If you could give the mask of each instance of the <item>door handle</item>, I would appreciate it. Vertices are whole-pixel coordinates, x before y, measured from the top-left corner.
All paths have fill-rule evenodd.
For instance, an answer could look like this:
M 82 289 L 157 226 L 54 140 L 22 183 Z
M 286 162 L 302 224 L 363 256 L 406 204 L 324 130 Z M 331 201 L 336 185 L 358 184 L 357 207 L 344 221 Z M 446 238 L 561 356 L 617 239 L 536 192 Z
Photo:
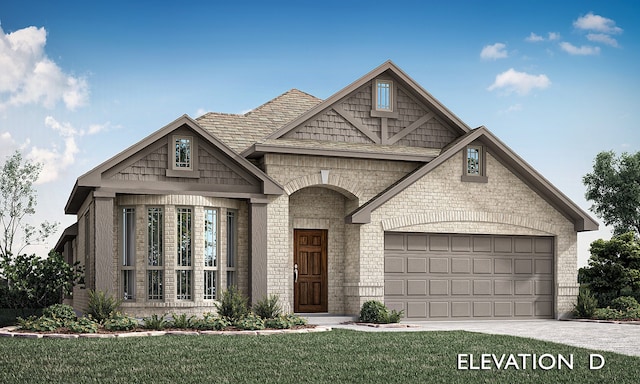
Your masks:
M 296 264 L 298 263 L 294 264 L 294 272 L 293 270 L 294 276 L 294 283 L 297 283 L 298 279 L 298 264 Z

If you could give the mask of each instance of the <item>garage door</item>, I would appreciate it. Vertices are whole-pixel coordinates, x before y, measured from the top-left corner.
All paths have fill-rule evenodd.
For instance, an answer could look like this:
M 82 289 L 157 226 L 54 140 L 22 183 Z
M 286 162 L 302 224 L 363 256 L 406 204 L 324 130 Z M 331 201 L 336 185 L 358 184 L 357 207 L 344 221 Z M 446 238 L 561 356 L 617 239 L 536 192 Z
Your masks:
M 553 237 L 503 236 L 449 234 L 395 233 L 386 232 L 385 237 L 385 303 L 390 309 L 405 310 L 405 319 L 423 320 L 508 319 L 553 318 Z

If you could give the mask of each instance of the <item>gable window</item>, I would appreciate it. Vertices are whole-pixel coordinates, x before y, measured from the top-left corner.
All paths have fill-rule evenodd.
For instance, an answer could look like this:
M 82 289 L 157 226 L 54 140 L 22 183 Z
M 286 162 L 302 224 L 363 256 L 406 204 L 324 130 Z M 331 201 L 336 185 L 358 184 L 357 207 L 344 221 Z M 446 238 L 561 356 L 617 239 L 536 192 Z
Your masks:
M 189 137 L 176 137 L 175 140 L 175 165 L 174 163 L 176 169 L 183 169 L 190 170 L 192 167 L 191 159 L 192 157 L 192 139 Z
M 192 298 L 192 239 L 192 212 L 191 208 L 177 208 L 177 257 L 176 280 L 176 291 L 177 289 L 176 299 L 181 300 L 191 300 Z
M 164 299 L 163 286 L 163 234 L 164 227 L 163 222 L 163 209 L 159 207 L 155 207 L 147 209 L 147 250 L 148 254 L 147 271 L 148 300 L 160 300 Z
M 376 80 L 376 109 L 384 111 L 392 111 L 391 99 L 392 97 L 391 91 L 392 85 L 392 81 L 382 80 Z
M 396 109 L 396 92 L 395 85 L 393 81 L 389 79 L 375 79 L 372 83 L 372 104 L 371 117 L 398 118 L 398 113 Z
M 487 182 L 487 178 L 485 171 L 484 147 L 479 145 L 468 145 L 463 152 L 463 168 L 462 181 L 481 182 Z
M 121 297 L 126 301 L 135 299 L 135 208 L 123 208 L 121 221 L 122 231 L 122 239 L 121 250 L 122 254 L 121 269 Z
M 166 176 L 170 177 L 199 178 L 198 161 L 198 147 L 196 137 L 188 134 L 190 132 L 180 130 L 176 133 L 168 136 L 168 162 L 166 172 Z
M 209 300 L 216 299 L 216 287 L 217 265 L 217 226 L 218 228 L 217 217 L 218 210 L 210 208 L 205 208 L 204 213 L 205 222 L 204 223 L 204 299 Z

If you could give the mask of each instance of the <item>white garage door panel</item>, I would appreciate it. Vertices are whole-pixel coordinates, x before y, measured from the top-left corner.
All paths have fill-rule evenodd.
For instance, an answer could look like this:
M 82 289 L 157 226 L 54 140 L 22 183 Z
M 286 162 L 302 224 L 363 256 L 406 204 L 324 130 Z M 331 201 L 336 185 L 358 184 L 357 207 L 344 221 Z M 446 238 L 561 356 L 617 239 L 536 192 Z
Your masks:
M 524 319 L 553 317 L 553 239 L 549 237 L 501 236 L 450 234 L 386 233 L 385 238 L 385 303 L 390 309 L 404 310 L 406 319 L 432 319 L 436 320 L 480 318 L 485 319 Z

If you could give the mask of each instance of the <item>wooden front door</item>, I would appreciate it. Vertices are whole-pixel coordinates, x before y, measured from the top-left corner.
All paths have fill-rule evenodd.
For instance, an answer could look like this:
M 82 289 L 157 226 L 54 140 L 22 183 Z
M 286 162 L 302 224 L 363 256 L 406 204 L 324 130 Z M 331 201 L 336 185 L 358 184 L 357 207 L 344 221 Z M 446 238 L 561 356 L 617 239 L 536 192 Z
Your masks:
M 294 235 L 294 311 L 299 313 L 312 312 L 327 312 L 328 292 L 327 261 L 327 230 L 301 230 L 295 229 Z

